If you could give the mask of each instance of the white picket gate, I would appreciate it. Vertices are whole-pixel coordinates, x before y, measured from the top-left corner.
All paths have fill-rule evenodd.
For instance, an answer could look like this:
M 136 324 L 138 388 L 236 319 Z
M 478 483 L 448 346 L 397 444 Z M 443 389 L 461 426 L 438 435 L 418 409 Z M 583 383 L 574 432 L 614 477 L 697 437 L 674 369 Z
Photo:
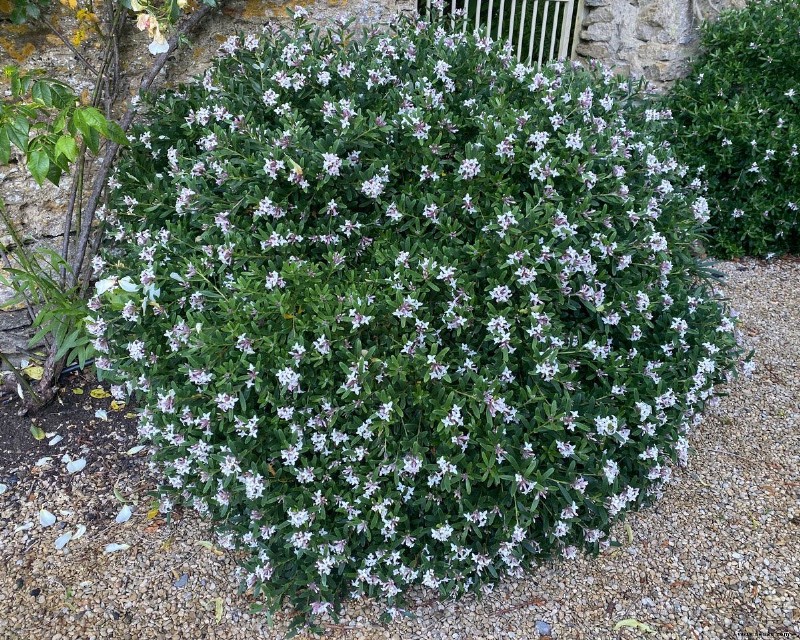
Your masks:
M 451 15 L 451 24 L 455 26 L 456 10 L 466 10 L 466 19 L 463 23 L 463 30 L 482 28 L 495 40 L 505 39 L 510 41 L 519 61 L 538 65 L 554 59 L 570 59 L 574 57 L 584 11 L 583 0 L 449 0 L 445 5 L 445 12 Z M 420 3 L 420 12 L 427 16 L 431 15 L 433 0 L 425 0 Z

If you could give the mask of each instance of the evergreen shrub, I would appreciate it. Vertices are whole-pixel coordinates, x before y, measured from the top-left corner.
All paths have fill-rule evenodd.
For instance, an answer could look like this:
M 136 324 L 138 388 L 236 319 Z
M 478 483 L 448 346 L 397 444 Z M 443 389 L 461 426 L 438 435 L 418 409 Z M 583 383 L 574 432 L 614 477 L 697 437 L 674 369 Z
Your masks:
M 688 77 L 677 84 L 667 100 L 674 115 L 674 128 L 669 136 L 681 161 L 705 170 L 701 174 L 707 185 L 711 229 L 705 242 L 708 252 L 718 257 L 757 256 L 800 252 L 800 3 L 796 0 L 768 0 L 748 3 L 744 9 L 724 11 L 717 21 L 702 26 L 702 50 Z
M 611 524 L 661 491 L 675 461 L 686 462 L 689 431 L 739 358 L 734 319 L 691 250 L 707 214 L 707 203 L 659 136 L 667 113 L 649 108 L 635 86 L 601 69 L 587 71 L 556 63 L 537 72 L 482 36 L 448 34 L 435 24 L 400 22 L 392 32 L 351 37 L 345 29 L 317 32 L 298 15 L 292 29 L 229 39 L 217 64 L 198 82 L 153 98 L 115 177 L 106 223 L 115 227 L 115 242 L 95 265 L 101 278 L 89 326 L 103 355 L 97 367 L 121 381 L 114 394 L 135 393 L 142 411 L 140 430 L 164 475 L 162 509 L 185 505 L 214 519 L 222 546 L 245 550 L 243 582 L 275 610 L 285 599 L 312 615 L 336 609 L 343 598 L 365 594 L 384 599 L 394 615 L 408 586 L 420 583 L 449 596 L 493 583 L 502 575 L 517 576 L 537 558 L 605 549 Z

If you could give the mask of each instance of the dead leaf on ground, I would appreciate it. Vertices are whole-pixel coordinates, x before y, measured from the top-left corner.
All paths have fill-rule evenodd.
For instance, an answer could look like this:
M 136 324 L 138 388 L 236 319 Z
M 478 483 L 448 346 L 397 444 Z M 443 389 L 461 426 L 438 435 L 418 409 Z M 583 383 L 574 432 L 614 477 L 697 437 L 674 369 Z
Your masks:
M 31 365 L 22 369 L 22 370 L 30 379 L 38 381 L 42 380 L 44 370 L 42 366 L 36 365 Z

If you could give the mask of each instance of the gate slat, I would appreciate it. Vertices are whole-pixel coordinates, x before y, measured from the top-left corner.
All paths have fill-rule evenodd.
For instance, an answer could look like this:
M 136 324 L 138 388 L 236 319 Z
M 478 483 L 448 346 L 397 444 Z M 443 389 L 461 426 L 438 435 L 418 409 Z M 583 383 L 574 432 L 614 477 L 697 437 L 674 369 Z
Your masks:
M 574 0 L 568 0 L 565 8 L 561 31 L 561 37 L 559 42 L 558 59 L 566 59 L 569 51 L 569 41 L 572 28 L 574 5 Z
M 489 0 L 485 26 L 486 34 L 496 42 L 507 40 L 511 52 L 516 52 L 516 58 L 521 64 L 525 58 L 528 65 L 533 65 L 535 49 L 538 54 L 536 61 L 537 68 L 550 60 L 574 58 L 578 39 L 574 31 L 580 28 L 579 19 L 583 12 L 584 0 L 545 0 L 540 23 L 538 16 L 540 0 L 533 0 L 530 22 L 528 26 L 528 0 L 522 0 L 518 16 L 518 0 L 499 0 L 498 16 L 494 15 L 495 0 Z M 449 4 L 450 28 L 455 30 L 457 13 L 463 14 L 462 32 L 466 32 L 469 27 L 477 32 L 482 26 L 483 0 L 452 0 Z M 434 0 L 417 0 L 421 12 L 425 6 L 426 17 L 433 16 Z M 527 59 L 523 56 L 527 38 Z M 468 19 L 474 7 L 473 21 Z
M 530 35 L 528 51 L 528 57 L 527 64 L 531 65 L 533 61 L 533 57 L 534 45 L 536 33 L 536 25 L 538 10 L 538 6 L 539 0 L 534 0 L 532 16 L 531 30 Z
M 546 0 L 544 6 L 544 11 L 541 32 L 539 36 L 539 51 L 537 63 L 537 67 L 541 67 L 543 59 L 545 42 L 547 30 L 547 20 L 550 2 L 550 0 Z
M 555 11 L 553 17 L 552 26 L 552 30 L 549 48 L 548 60 L 552 60 L 554 55 L 554 50 L 558 27 L 558 19 L 561 7 L 562 2 L 555 2 Z
M 506 2 L 505 0 L 501 0 L 500 6 L 500 10 L 497 29 L 497 35 L 496 40 L 499 41 L 502 39 L 502 28 L 504 20 L 504 14 Z
M 513 36 L 514 26 L 516 11 L 516 0 L 512 0 L 509 25 L 508 38 L 509 44 L 513 45 Z
M 527 0 L 523 0 L 522 5 L 517 47 L 517 53 L 516 55 L 519 62 L 523 61 L 522 60 L 522 46 L 524 38 L 524 28 L 526 20 L 526 16 Z M 531 32 L 531 38 L 534 36 Z M 534 18 L 534 25 L 535 23 L 535 16 Z

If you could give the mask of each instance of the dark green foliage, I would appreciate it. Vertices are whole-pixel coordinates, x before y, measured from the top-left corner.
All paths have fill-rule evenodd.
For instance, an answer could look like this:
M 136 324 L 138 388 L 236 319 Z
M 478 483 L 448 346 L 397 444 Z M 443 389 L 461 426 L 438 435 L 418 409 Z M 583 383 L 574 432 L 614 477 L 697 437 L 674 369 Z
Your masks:
M 669 98 L 675 124 L 674 137 L 676 154 L 693 167 L 705 167 L 712 226 L 707 243 L 708 252 L 720 257 L 798 253 L 800 249 L 800 3 L 796 0 L 770 0 L 750 3 L 744 10 L 723 12 L 718 20 L 702 26 L 702 52 L 688 77 L 676 85 Z
M 377 596 L 394 605 L 408 586 L 422 582 L 446 595 L 477 588 L 556 553 L 570 558 L 608 546 L 608 527 L 628 510 L 658 495 L 674 461 L 687 459 L 689 431 L 738 357 L 734 323 L 691 250 L 706 215 L 706 201 L 686 185 L 691 178 L 660 141 L 666 113 L 648 108 L 635 87 L 603 70 L 520 67 L 501 47 L 425 24 L 402 24 L 396 34 L 354 38 L 343 31 L 318 35 L 301 21 L 295 30 L 226 42 L 226 55 L 200 82 L 153 99 L 115 178 L 108 221 L 118 242 L 108 250 L 90 329 L 109 352 L 96 365 L 120 380 L 114 394 L 136 393 L 143 408 L 141 427 L 165 476 L 163 507 L 180 502 L 214 518 L 223 545 L 245 549 L 246 582 L 274 611 L 287 598 L 305 612 L 323 612 L 351 594 Z

